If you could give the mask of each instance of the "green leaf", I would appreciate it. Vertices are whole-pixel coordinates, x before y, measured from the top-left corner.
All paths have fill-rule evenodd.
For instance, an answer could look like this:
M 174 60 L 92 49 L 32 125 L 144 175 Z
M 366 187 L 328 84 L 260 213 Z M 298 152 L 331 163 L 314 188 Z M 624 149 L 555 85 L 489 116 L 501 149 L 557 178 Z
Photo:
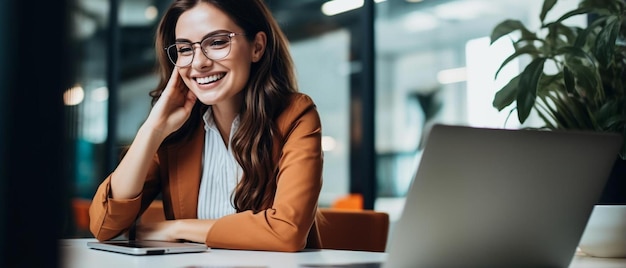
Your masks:
M 600 17 L 596 19 L 592 22 L 592 23 L 579 34 L 575 42 L 574 46 L 580 48 L 584 47 L 585 44 L 590 33 L 592 33 L 595 29 L 603 24 L 607 19 L 607 17 Z
M 602 66 L 609 66 L 613 62 L 612 58 L 615 51 L 615 48 L 617 37 L 620 31 L 621 22 L 617 16 L 612 16 L 607 19 L 607 24 L 602 29 L 599 33 L 597 37 L 594 49 L 594 53 Z
M 532 61 L 524 70 L 520 75 L 519 88 L 517 96 L 517 100 L 518 118 L 522 124 L 528 117 L 535 103 L 537 92 L 538 83 L 540 78 L 543 73 L 543 69 L 546 58 L 537 58 Z
M 620 113 L 620 109 L 623 104 L 616 102 L 606 102 L 596 111 L 595 116 L 598 120 L 601 126 L 605 130 L 619 130 L 621 125 L 625 124 L 623 116 Z
M 553 8 L 557 1 L 558 0 L 545 0 L 543 4 L 542 9 L 540 15 L 540 21 L 543 23 L 548 12 Z
M 622 1 L 617 1 L 615 2 L 616 6 L 616 9 L 620 11 L 626 11 L 623 9 L 626 9 L 626 2 Z M 626 144 L 625 145 L 626 147 Z
M 492 44 L 496 41 L 503 36 L 507 35 L 517 30 L 519 30 L 523 32 L 529 32 L 523 24 L 518 20 L 517 20 L 508 19 L 498 24 L 493 30 L 490 37 L 491 41 L 490 44 Z
M 501 111 L 506 107 L 510 105 L 515 101 L 517 94 L 519 83 L 520 76 L 517 76 L 512 79 L 501 89 L 496 93 L 494 99 L 492 103 L 493 107 L 497 108 L 499 112 Z
M 573 16 L 585 14 L 586 14 L 593 10 L 592 9 L 587 7 L 581 7 L 570 11 L 563 15 L 557 20 L 553 23 L 560 23 L 565 20 Z
M 561 128 L 574 129 L 585 129 L 585 126 L 591 126 L 587 110 L 578 100 L 565 95 L 557 95 L 552 98 L 552 100 L 557 108 L 555 115 L 559 124 Z
M 583 96 L 587 98 L 602 98 L 604 95 L 603 88 L 601 84 L 599 75 L 594 67 L 589 67 L 575 61 L 570 60 L 566 62 L 566 65 L 573 74 L 576 79 L 578 87 L 576 88 L 579 93 Z
M 557 48 L 556 55 L 564 55 L 567 62 L 571 61 L 573 59 L 570 57 L 574 57 L 586 60 L 587 63 L 595 69 L 596 67 L 594 59 L 591 55 L 582 49 L 582 48 L 574 46 L 565 46 L 567 47 L 562 47 L 558 49 Z
M 555 129 L 559 121 L 557 120 L 556 109 L 554 103 L 551 99 L 555 96 L 559 94 L 557 91 L 552 93 L 543 95 L 539 95 L 535 104 L 535 110 L 537 111 L 537 115 L 541 118 L 545 125 L 544 127 L 550 129 Z M 546 77 L 550 75 L 543 75 L 541 80 L 546 79 Z M 556 77 L 551 78 L 547 78 L 549 80 L 551 80 Z
M 622 1 L 616 0 L 584 0 L 580 2 L 579 7 L 589 8 L 593 11 L 589 13 L 593 13 L 605 16 L 611 14 L 619 14 L 620 10 L 623 5 Z
M 511 55 L 505 59 L 496 72 L 494 77 L 497 78 L 497 77 L 499 73 L 508 63 L 521 55 L 526 54 L 532 55 L 536 56 L 539 53 L 537 49 L 534 45 L 526 45 L 526 46 L 516 49 L 516 51 Z
M 578 119 L 576 117 L 568 107 L 571 107 L 563 104 L 561 104 L 560 107 L 555 114 L 557 116 L 559 128 L 571 129 L 575 129 L 579 128 L 578 123 L 579 125 Z
M 573 74 L 566 65 L 563 70 L 564 78 L 564 82 L 567 92 L 572 94 L 575 93 L 575 79 Z
M 555 30 L 558 34 L 563 36 L 565 37 L 568 44 L 571 44 L 576 39 L 577 35 L 577 34 L 576 30 L 580 28 L 566 26 L 561 24 L 557 24 L 556 26 L 555 24 Z

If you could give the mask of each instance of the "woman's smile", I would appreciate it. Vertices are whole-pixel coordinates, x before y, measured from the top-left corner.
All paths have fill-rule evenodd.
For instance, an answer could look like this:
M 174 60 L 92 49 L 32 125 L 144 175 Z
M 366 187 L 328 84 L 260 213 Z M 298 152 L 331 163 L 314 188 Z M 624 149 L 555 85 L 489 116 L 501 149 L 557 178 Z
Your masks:
M 220 74 L 215 74 L 203 77 L 197 77 L 193 79 L 200 85 L 204 85 L 208 84 L 213 83 L 220 80 L 225 77 L 226 73 L 218 73 Z

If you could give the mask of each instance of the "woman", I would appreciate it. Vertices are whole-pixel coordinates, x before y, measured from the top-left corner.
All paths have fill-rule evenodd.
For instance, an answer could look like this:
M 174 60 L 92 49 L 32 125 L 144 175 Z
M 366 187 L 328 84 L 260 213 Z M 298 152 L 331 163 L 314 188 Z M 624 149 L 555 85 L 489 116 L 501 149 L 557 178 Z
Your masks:
M 286 39 L 262 0 L 177 0 L 167 10 L 158 27 L 156 45 L 160 67 L 161 83 L 152 93 L 153 108 L 117 167 L 98 188 L 90 208 L 90 229 L 98 240 L 108 240 L 126 232 L 160 192 L 167 222 L 137 224 L 137 238 L 149 240 L 182 240 L 200 242 L 215 248 L 286 251 L 298 251 L 306 247 L 319 248 L 320 242 L 315 222 L 318 198 L 322 183 L 321 123 L 314 104 L 309 97 L 298 92 Z

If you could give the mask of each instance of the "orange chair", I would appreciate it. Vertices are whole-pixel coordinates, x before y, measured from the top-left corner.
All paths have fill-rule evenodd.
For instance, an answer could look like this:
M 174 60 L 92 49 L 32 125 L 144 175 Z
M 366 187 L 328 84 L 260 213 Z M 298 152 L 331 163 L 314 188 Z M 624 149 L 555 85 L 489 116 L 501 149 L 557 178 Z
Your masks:
M 72 211 L 74 219 L 74 224 L 77 233 L 89 233 L 89 208 L 91 203 L 91 199 L 75 198 L 71 200 Z
M 363 202 L 364 203 L 362 195 L 357 193 L 351 193 L 346 195 L 338 198 L 332 203 L 331 208 L 338 209 L 362 210 L 363 210 L 364 206 Z
M 353 250 L 384 252 L 386 248 L 390 222 L 388 213 L 369 210 L 352 210 L 325 208 L 319 208 L 320 212 L 324 216 L 325 220 L 319 223 L 318 229 L 321 237 L 322 247 L 328 249 Z

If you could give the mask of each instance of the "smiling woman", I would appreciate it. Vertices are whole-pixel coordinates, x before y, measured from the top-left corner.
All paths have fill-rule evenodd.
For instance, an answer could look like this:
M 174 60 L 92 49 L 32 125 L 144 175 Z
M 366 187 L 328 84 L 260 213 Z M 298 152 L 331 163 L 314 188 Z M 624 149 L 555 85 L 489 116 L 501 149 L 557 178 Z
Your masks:
M 208 247 L 261 250 L 297 251 L 307 247 L 320 248 L 320 242 L 316 227 L 317 205 L 322 182 L 321 122 L 314 103 L 307 95 L 299 93 L 286 39 L 262 0 L 229 1 L 225 0 L 178 0 L 169 7 L 158 26 L 156 44 L 161 82 L 151 93 L 153 107 L 118 166 L 99 187 L 90 208 L 90 229 L 98 240 L 108 240 L 126 232 L 160 193 L 163 198 L 163 207 L 167 221 L 138 224 L 137 238 L 149 240 L 186 240 L 205 243 Z

